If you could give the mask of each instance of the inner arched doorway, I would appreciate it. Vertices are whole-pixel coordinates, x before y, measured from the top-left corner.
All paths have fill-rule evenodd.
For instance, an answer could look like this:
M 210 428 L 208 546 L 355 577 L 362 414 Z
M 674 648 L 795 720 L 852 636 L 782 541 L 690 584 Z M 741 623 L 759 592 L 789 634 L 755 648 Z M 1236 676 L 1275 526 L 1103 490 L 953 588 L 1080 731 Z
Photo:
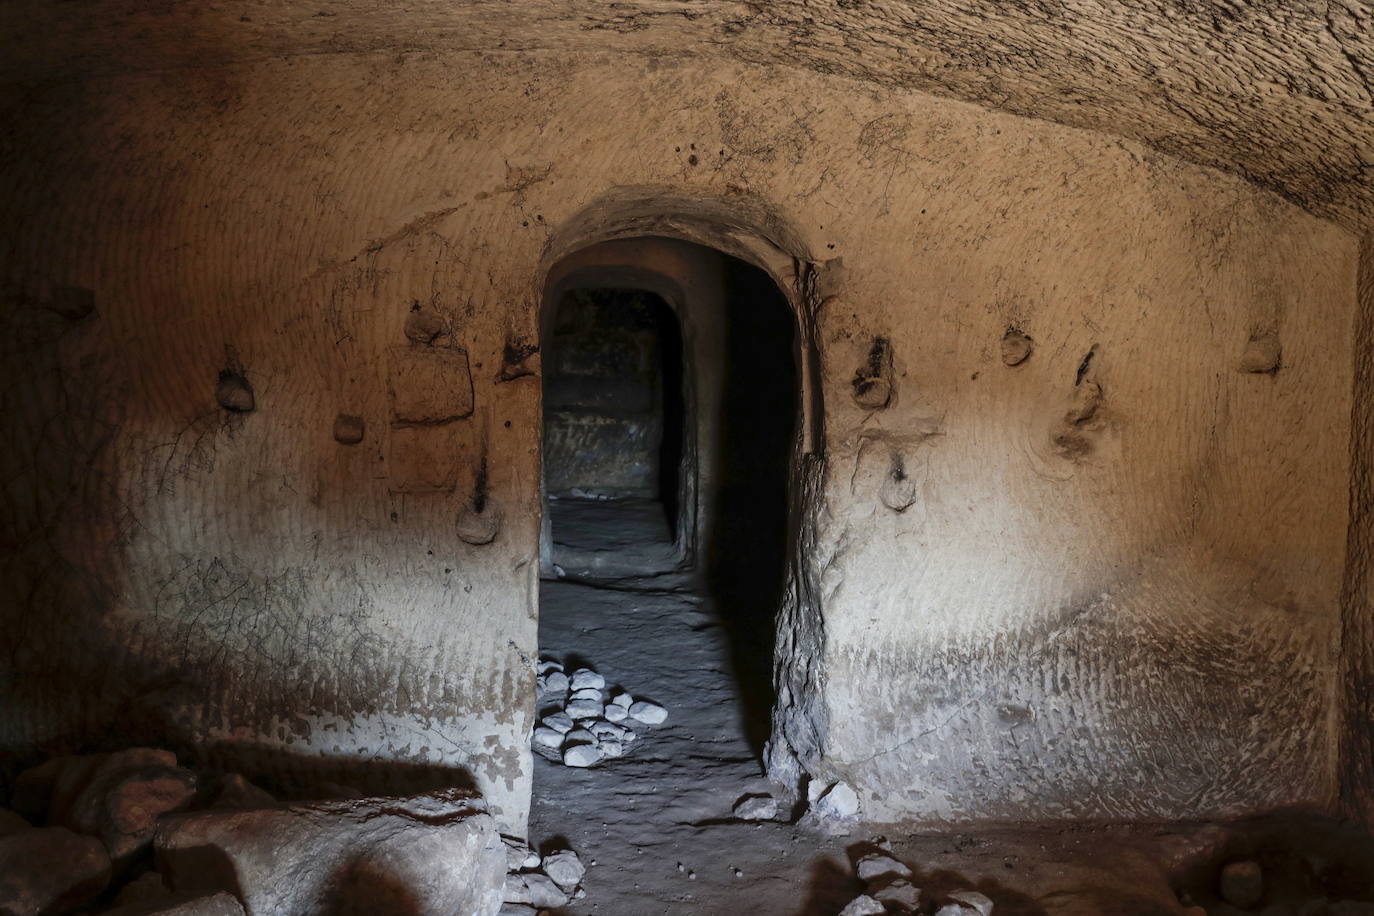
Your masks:
M 627 593 L 668 590 L 693 597 L 702 617 L 695 626 L 719 634 L 745 740 L 756 756 L 769 736 L 777 613 L 784 604 L 796 525 L 792 487 L 802 425 L 802 351 L 796 312 L 771 275 L 754 264 L 699 243 L 653 236 L 592 243 L 560 259 L 549 271 L 542 312 L 544 428 L 541 650 L 554 655 L 581 652 L 588 665 L 599 664 L 587 648 L 563 645 L 571 633 L 595 629 L 606 612 L 606 589 Z M 602 590 L 594 599 L 556 601 L 554 582 Z M 633 666 L 635 645 L 601 646 Z M 631 641 L 659 638 L 637 627 Z

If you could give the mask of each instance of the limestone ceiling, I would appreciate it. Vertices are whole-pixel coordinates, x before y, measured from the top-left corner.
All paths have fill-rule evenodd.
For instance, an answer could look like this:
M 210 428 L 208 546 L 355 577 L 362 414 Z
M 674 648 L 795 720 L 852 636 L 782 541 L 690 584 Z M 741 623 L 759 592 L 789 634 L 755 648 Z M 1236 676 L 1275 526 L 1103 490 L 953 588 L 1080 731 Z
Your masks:
M 1374 4 L 1357 0 L 777 0 L 741 3 L 724 0 L 470 0 L 248 0 L 213 3 L 166 0 L 7 0 L 0 15 L 7 46 L 0 56 L 0 79 L 13 84 L 141 70 L 216 66 L 282 55 L 383 51 L 500 51 L 593 49 L 650 55 L 725 55 L 751 62 L 774 62 L 946 95 L 1013 112 L 1131 137 L 1183 158 L 1236 172 L 1313 211 L 1361 232 L 1374 224 Z

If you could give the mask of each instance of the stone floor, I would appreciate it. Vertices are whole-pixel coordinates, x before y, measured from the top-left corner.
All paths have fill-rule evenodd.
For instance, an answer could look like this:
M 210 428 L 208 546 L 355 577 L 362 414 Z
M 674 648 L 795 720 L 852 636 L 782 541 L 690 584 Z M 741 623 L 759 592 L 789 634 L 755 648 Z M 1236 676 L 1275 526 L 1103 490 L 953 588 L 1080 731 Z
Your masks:
M 1369 909 L 1306 909 L 1313 894 L 1368 895 L 1374 866 L 1368 842 L 1322 819 L 1287 816 L 1236 825 L 1055 825 L 932 831 L 892 825 L 855 827 L 848 835 L 829 835 L 814 827 L 780 822 L 748 823 L 731 819 L 732 806 L 742 795 L 772 790 L 762 772 L 734 669 L 741 652 L 739 629 L 724 627 L 712 601 L 685 578 L 620 580 L 615 587 L 570 581 L 545 581 L 541 591 L 541 649 L 568 667 L 592 666 L 614 686 L 668 707 L 665 725 L 646 730 L 625 756 L 578 770 L 536 756 L 530 838 L 535 846 L 576 848 L 587 865 L 586 897 L 557 912 L 582 916 L 648 916 L 654 914 L 833 916 L 862 889 L 851 864 L 878 835 L 912 868 L 928 902 L 955 888 L 974 888 L 994 899 L 997 914 L 1184 914 L 1195 903 L 1214 916 L 1238 916 L 1243 912 L 1215 899 L 1216 868 L 1229 855 L 1268 856 L 1267 873 L 1284 876 L 1261 910 L 1267 916 L 1369 913 Z M 654 516 L 643 507 L 620 515 L 604 504 L 587 514 L 602 525 L 620 524 L 624 543 L 642 543 L 653 534 Z
M 608 500 L 589 498 L 549 499 L 554 561 L 566 576 L 581 579 L 599 579 L 649 575 L 671 571 L 678 565 L 679 555 L 661 503 L 653 500 L 631 498 Z

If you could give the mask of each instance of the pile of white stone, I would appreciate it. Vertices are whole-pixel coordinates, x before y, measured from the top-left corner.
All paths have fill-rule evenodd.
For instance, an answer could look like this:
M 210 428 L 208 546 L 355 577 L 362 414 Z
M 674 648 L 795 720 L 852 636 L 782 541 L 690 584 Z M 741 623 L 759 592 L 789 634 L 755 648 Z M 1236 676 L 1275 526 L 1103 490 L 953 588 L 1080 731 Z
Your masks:
M 855 898 L 840 912 L 839 916 L 886 916 L 890 914 L 914 914 L 922 911 L 922 891 L 912 884 L 913 872 L 909 867 L 884 851 L 874 851 L 862 856 L 856 863 L 856 873 L 866 886 L 866 892 Z M 945 895 L 945 902 L 934 910 L 935 916 L 992 916 L 993 901 L 981 893 L 970 890 L 958 890 Z
M 533 747 L 538 754 L 572 767 L 590 767 L 607 759 L 621 757 L 637 738 L 636 727 L 659 725 L 666 721 L 668 711 L 659 704 L 637 699 L 621 689 L 608 690 L 603 676 L 590 668 L 579 668 L 569 674 L 558 660 L 547 656 L 541 658 L 538 668 L 538 708 L 545 713 L 533 733 Z
M 507 872 L 501 916 L 522 916 L 565 906 L 573 900 L 585 898 L 586 894 L 580 885 L 586 869 L 575 852 L 566 848 L 542 857 L 523 840 L 503 835 L 507 859 Z

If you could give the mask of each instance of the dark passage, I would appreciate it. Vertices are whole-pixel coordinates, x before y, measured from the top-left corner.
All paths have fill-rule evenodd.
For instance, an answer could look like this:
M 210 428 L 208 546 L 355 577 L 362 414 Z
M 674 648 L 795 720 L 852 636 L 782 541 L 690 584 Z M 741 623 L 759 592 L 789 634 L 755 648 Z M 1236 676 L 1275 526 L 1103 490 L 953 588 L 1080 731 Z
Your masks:
M 558 305 L 549 342 L 544 384 L 544 468 L 556 561 L 573 570 L 611 575 L 658 571 L 671 562 L 681 496 L 684 419 L 681 333 L 674 311 L 658 296 L 638 289 L 571 289 Z
M 674 279 L 684 298 L 673 307 L 652 292 L 622 287 L 576 286 L 559 299 L 546 336 L 544 388 L 544 470 L 554 578 L 625 590 L 671 590 L 697 601 L 716 632 L 731 682 L 743 738 L 757 755 L 768 737 L 774 697 L 772 680 L 775 618 L 784 598 L 790 541 L 790 477 L 799 410 L 799 373 L 795 321 L 788 300 L 764 270 L 708 249 L 692 249 L 703 275 Z M 547 586 L 541 605 L 541 630 L 549 632 L 559 611 Z
M 725 316 L 724 393 L 720 414 L 720 455 L 718 484 L 713 495 L 715 522 L 713 536 L 706 553 L 705 583 L 729 638 L 731 661 L 740 690 L 747 738 L 757 753 L 768 738 L 770 717 L 775 698 L 772 680 L 776 614 L 784 597 L 787 556 L 791 547 L 789 485 L 799 411 L 799 374 L 795 323 L 789 303 L 770 277 L 759 268 L 728 256 L 725 260 Z

